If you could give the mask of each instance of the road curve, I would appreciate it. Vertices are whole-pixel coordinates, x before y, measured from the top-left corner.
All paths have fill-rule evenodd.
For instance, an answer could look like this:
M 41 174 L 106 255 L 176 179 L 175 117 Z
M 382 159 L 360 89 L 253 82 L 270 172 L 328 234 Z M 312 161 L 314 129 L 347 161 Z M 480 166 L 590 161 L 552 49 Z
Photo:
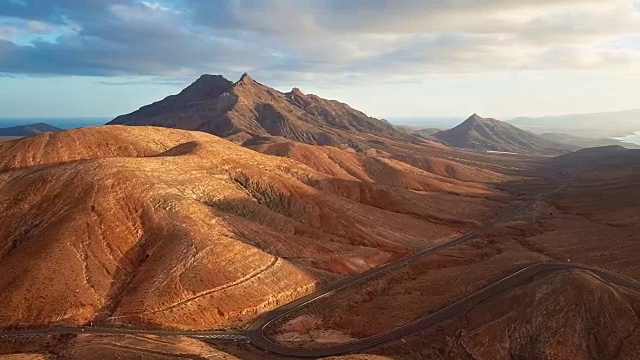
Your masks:
M 251 343 L 263 349 L 284 355 L 288 354 L 283 347 L 268 340 L 264 334 L 264 328 L 278 319 L 310 303 L 346 288 L 375 278 L 412 263 L 426 256 L 464 243 L 473 239 L 483 231 L 505 221 L 509 220 L 530 209 L 543 198 L 551 194 L 555 193 L 568 186 L 568 180 L 547 193 L 538 194 L 534 200 L 481 226 L 450 241 L 436 246 L 419 251 L 401 259 L 333 283 L 327 288 L 312 293 L 264 314 L 254 321 L 247 329 L 247 334 L 250 339 Z M 304 356 L 296 352 L 295 356 Z
M 249 326 L 246 331 L 187 331 L 153 330 L 83 326 L 77 327 L 59 327 L 7 330 L 0 330 L 0 336 L 23 336 L 65 334 L 143 335 L 168 336 L 186 336 L 195 338 L 219 341 L 237 341 L 248 342 L 266 351 L 281 355 L 313 358 L 345 354 L 383 344 L 420 331 L 463 312 L 483 301 L 525 281 L 542 272 L 576 270 L 588 271 L 596 275 L 604 282 L 614 284 L 628 288 L 640 290 L 640 283 L 603 270 L 582 265 L 566 263 L 544 263 L 528 266 L 444 308 L 397 328 L 373 336 L 337 346 L 317 349 L 288 348 L 270 341 L 264 334 L 264 329 L 275 321 L 317 300 L 353 285 L 370 280 L 414 262 L 425 256 L 466 242 L 474 238 L 481 232 L 499 223 L 509 220 L 533 207 L 535 203 L 550 194 L 557 192 L 569 184 L 564 183 L 548 193 L 540 194 L 531 202 L 448 242 L 417 252 L 399 260 L 331 284 L 328 288 L 315 292 L 262 315 Z
M 588 271 L 596 275 L 604 282 L 640 291 L 640 283 L 597 268 L 566 263 L 542 263 L 532 265 L 522 269 L 482 289 L 471 295 L 433 313 L 394 329 L 369 337 L 352 342 L 332 347 L 313 349 L 290 348 L 275 343 L 266 338 L 263 331 L 265 327 L 285 315 L 309 303 L 309 301 L 277 314 L 268 313 L 253 324 L 247 335 L 253 345 L 273 353 L 281 355 L 314 358 L 339 355 L 353 352 L 379 345 L 413 334 L 454 316 L 464 312 L 483 301 L 525 281 L 543 272 L 556 271 L 579 270 Z

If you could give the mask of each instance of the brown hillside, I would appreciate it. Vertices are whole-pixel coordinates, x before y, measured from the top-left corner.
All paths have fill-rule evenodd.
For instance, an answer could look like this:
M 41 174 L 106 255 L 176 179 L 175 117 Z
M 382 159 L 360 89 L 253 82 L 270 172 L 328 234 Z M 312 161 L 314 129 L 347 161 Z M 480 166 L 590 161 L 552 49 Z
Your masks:
M 202 131 L 217 135 L 245 146 L 256 146 L 271 142 L 280 142 L 284 139 L 314 145 L 329 145 L 348 151 L 401 161 L 433 174 L 467 182 L 493 182 L 506 180 L 505 174 L 518 173 L 521 165 L 536 155 L 529 152 L 516 158 L 512 155 L 471 152 L 460 149 L 453 149 L 430 137 L 418 136 L 397 129 L 385 121 L 376 119 L 337 101 L 323 99 L 317 96 L 303 93 L 296 88 L 286 94 L 257 82 L 245 73 L 239 81 L 232 83 L 221 76 L 204 75 L 177 95 L 173 95 L 128 114 L 117 117 L 108 124 L 157 126 Z
M 291 140 L 313 144 L 348 146 L 360 151 L 362 146 L 353 141 L 351 134 L 356 133 L 373 134 L 401 139 L 411 139 L 412 136 L 399 131 L 386 122 L 370 117 L 338 101 L 323 99 L 317 96 L 304 94 L 297 87 L 287 93 L 283 93 L 255 81 L 245 73 L 238 82 L 232 83 L 221 76 L 204 75 L 180 93 L 113 120 L 108 124 L 139 125 L 150 125 L 203 131 L 241 142 L 255 136 L 280 136 Z
M 5 326 L 39 326 L 47 324 L 114 323 L 198 329 L 224 328 L 244 324 L 260 313 L 311 291 L 317 286 L 340 275 L 360 272 L 420 248 L 436 244 L 494 215 L 503 205 L 486 200 L 443 194 L 416 193 L 407 190 L 326 175 L 292 160 L 267 156 L 204 133 L 159 128 L 107 126 L 40 135 L 0 144 L 0 271 L 4 274 L 0 281 L 0 325 Z
M 587 271 L 568 272 L 541 274 L 532 280 L 489 299 L 465 313 L 422 332 L 360 355 L 351 355 L 332 358 L 336 360 L 447 359 L 476 360 L 495 360 L 519 359 L 528 360 L 577 359 L 592 360 L 609 359 L 634 360 L 640 353 L 640 319 L 637 314 L 640 310 L 640 293 L 607 284 Z
M 271 143 L 249 147 L 263 153 L 290 158 L 307 165 L 317 171 L 336 177 L 348 180 L 357 180 L 376 183 L 418 191 L 445 192 L 460 194 L 486 194 L 491 192 L 485 183 L 479 181 L 495 180 L 499 175 L 485 170 L 475 169 L 465 165 L 441 159 L 424 157 L 420 168 L 414 167 L 403 162 L 385 157 L 348 152 L 334 147 L 322 146 L 315 146 L 288 141 Z
M 472 294 L 486 286 L 529 265 L 545 262 L 567 262 L 587 265 L 607 270 L 632 279 L 640 279 L 640 243 L 637 235 L 640 230 L 640 192 L 636 189 L 640 179 L 640 170 L 634 150 L 623 150 L 614 161 L 607 157 L 576 169 L 564 188 L 535 203 L 532 209 L 507 222 L 482 232 L 478 238 L 425 257 L 414 263 L 374 279 L 336 292 L 289 314 L 284 320 L 271 326 L 272 339 L 291 346 L 319 347 L 328 346 L 324 333 L 334 334 L 333 341 L 339 343 L 352 338 L 363 338 L 396 328 Z M 473 357 L 438 353 L 443 358 L 506 358 L 515 353 L 526 359 L 583 358 L 589 359 L 616 358 L 609 355 L 625 343 L 637 352 L 626 352 L 629 360 L 638 354 L 640 343 L 626 340 L 638 334 L 634 327 L 638 320 L 636 315 L 628 310 L 630 305 L 640 310 L 639 294 L 630 300 L 621 297 L 626 291 L 602 282 L 588 273 L 578 272 L 578 277 L 561 274 L 545 277 L 525 289 L 526 295 L 510 296 L 508 301 L 489 299 L 476 314 L 474 340 L 460 339 L 460 332 L 453 331 L 448 335 L 459 340 L 456 346 L 468 345 Z M 413 358 L 425 357 L 430 344 L 437 343 L 440 350 L 452 345 L 451 339 L 428 340 L 417 336 L 413 341 L 392 346 L 400 355 L 414 349 Z M 531 199 L 535 199 L 534 194 L 549 191 L 561 183 L 557 179 L 530 179 L 509 185 Z M 469 330 L 470 313 L 465 315 L 458 330 Z M 600 346 L 592 346 L 591 333 L 597 333 Z M 613 331 L 617 340 L 608 343 L 605 336 Z M 518 294 L 522 290 L 512 289 L 509 294 Z M 553 342 L 554 337 L 562 337 L 562 342 Z M 617 323 L 626 330 L 618 332 Z M 554 171 L 568 169 L 565 165 Z M 441 332 L 441 326 L 432 331 Z

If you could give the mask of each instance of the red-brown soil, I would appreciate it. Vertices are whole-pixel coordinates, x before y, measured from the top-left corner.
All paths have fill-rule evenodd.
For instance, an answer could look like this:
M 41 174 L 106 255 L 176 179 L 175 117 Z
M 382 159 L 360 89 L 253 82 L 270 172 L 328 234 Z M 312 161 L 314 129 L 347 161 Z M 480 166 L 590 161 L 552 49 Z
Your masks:
M 271 328 L 273 338 L 287 344 L 312 347 L 327 346 L 323 343 L 313 342 L 313 335 L 319 330 L 340 332 L 344 337 L 362 338 L 392 329 L 435 311 L 484 287 L 517 270 L 535 262 L 566 261 L 596 266 L 640 281 L 640 239 L 638 235 L 640 228 L 638 205 L 640 196 L 634 185 L 640 181 L 640 171 L 634 171 L 635 159 L 625 165 L 617 162 L 611 169 L 605 164 L 581 168 L 566 188 L 537 203 L 532 211 L 498 227 L 486 231 L 476 240 L 426 257 L 420 261 L 373 281 L 341 291 L 314 303 Z M 560 316 L 589 317 L 593 313 L 599 316 L 619 316 L 601 314 L 605 309 L 587 311 L 582 307 L 576 308 L 560 302 L 540 316 L 539 332 L 543 332 L 544 323 Z M 576 350 L 577 358 L 599 358 L 591 353 L 584 353 L 584 333 L 576 333 L 565 343 L 567 355 Z M 569 297 L 575 301 L 588 296 L 581 293 L 584 284 L 574 288 L 570 281 L 562 287 L 558 280 L 555 292 L 559 299 Z M 521 191 L 549 191 L 554 185 L 547 183 L 525 182 L 514 186 Z M 494 347 L 502 343 L 485 340 L 505 333 L 489 326 L 478 330 L 478 336 Z M 514 319 L 519 319 L 518 314 L 526 315 L 525 309 L 520 310 L 518 301 L 502 308 L 514 313 Z M 311 319 L 304 328 L 296 328 L 291 325 L 303 319 Z M 518 341 L 534 338 L 535 334 L 520 333 Z M 616 318 L 623 324 L 636 319 L 625 315 Z M 540 345 L 537 351 L 549 347 L 550 355 L 557 343 Z M 510 338 L 503 340 L 509 354 L 514 339 Z M 479 358 L 491 358 L 493 348 Z M 605 179 L 602 170 L 609 174 Z
M 606 284 L 589 272 L 583 271 L 540 274 L 529 281 L 500 294 L 472 308 L 465 314 L 454 317 L 422 332 L 385 345 L 355 354 L 324 358 L 334 360 L 393 360 L 416 359 L 504 360 L 511 359 L 578 359 L 593 360 L 608 359 L 635 360 L 640 352 L 640 293 L 631 291 Z M 215 345 L 178 337 L 172 338 L 83 335 L 64 339 L 51 340 L 34 338 L 22 339 L 0 339 L 0 354 L 14 354 L 6 359 L 51 359 L 88 360 L 109 358 L 130 359 L 222 359 L 235 360 L 282 359 L 282 357 L 263 352 L 248 345 L 220 344 Z
M 39 135 L 0 144 L 0 271 L 4 274 L 0 281 L 0 324 L 5 327 L 96 323 L 192 329 L 210 329 L 242 326 L 260 313 L 297 298 L 342 275 L 361 272 L 419 249 L 441 243 L 504 210 L 505 205 L 484 198 L 442 193 L 419 193 L 401 188 L 325 175 L 293 160 L 264 155 L 204 133 L 159 128 L 107 126 Z M 497 192 L 485 186 L 483 197 Z
M 522 203 L 496 190 L 493 183 L 518 194 L 548 191 L 559 185 L 552 179 L 528 179 L 500 173 L 506 168 L 521 176 L 535 159 L 471 153 L 390 139 L 357 154 L 347 148 L 320 147 L 277 140 L 247 142 L 251 150 L 205 133 L 162 128 L 109 126 L 43 134 L 0 144 L 0 304 L 0 326 L 23 327 L 86 323 L 153 328 L 220 329 L 243 326 L 259 315 L 345 275 L 358 273 L 426 247 L 441 243 Z M 314 347 L 375 334 L 432 312 L 527 265 L 547 261 L 568 261 L 595 266 L 638 280 L 640 276 L 640 253 L 638 209 L 640 173 L 635 152 L 613 156 L 573 155 L 547 162 L 551 167 L 574 176 L 567 187 L 538 203 L 530 212 L 482 233 L 479 238 L 431 256 L 376 280 L 323 299 L 270 330 L 279 341 Z M 615 359 L 636 359 L 640 351 L 638 318 L 640 294 L 606 284 L 587 271 L 544 274 L 488 300 L 465 313 L 414 336 L 357 354 L 333 359 Z M 183 338 L 74 336 L 61 339 L 0 339 L 0 354 L 71 359 L 110 358 L 177 358 L 278 359 L 248 346 L 208 344 Z
M 333 359 L 381 359 L 428 359 L 495 360 L 510 359 L 582 359 L 589 360 L 612 359 L 633 360 L 640 354 L 640 293 L 605 284 L 589 272 L 575 271 L 571 272 L 540 274 L 529 282 L 485 301 L 464 314 L 443 322 L 421 333 L 376 349 L 372 349 L 361 355 L 338 357 Z
M 384 156 L 378 156 L 373 152 L 367 155 L 350 152 L 333 147 L 325 146 L 315 146 L 289 141 L 282 141 L 250 147 L 262 153 L 290 158 L 307 165 L 315 170 L 338 178 L 371 182 L 418 191 L 445 192 L 460 194 L 486 194 L 489 188 L 486 183 L 506 179 L 503 175 L 487 170 L 476 168 L 446 160 L 432 157 L 424 157 L 423 162 L 419 168 L 409 165 L 404 162 Z

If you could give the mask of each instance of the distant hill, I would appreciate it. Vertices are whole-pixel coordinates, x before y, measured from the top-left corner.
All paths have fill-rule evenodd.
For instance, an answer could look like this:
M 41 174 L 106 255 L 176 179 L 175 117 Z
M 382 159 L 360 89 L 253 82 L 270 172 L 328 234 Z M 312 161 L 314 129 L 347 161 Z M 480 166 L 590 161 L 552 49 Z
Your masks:
M 0 136 L 0 142 L 13 140 L 21 138 L 22 137 L 16 136 Z
M 61 129 L 51 125 L 44 123 L 36 123 L 38 124 L 23 125 L 11 127 L 4 128 L 0 128 L 0 136 L 7 137 L 20 137 L 29 136 L 45 132 L 60 131 Z
M 628 135 L 640 130 L 640 109 L 615 112 L 610 112 L 542 117 L 538 118 L 521 117 L 509 121 L 512 125 L 537 133 L 562 133 L 569 134 L 573 136 L 597 138 L 616 137 Z
M 584 166 L 586 165 L 603 164 L 605 163 L 611 166 L 615 166 L 616 163 L 622 163 L 629 162 L 628 159 L 634 159 L 636 163 L 640 160 L 640 150 L 634 149 L 627 149 L 621 146 L 614 145 L 608 146 L 582 149 L 578 151 L 545 160 L 549 164 L 560 165 L 564 167 Z
M 480 117 L 475 113 L 461 124 L 452 129 L 443 131 L 433 134 L 433 137 L 443 142 L 448 145 L 460 148 L 489 151 L 511 152 L 522 154 L 551 155 L 556 155 L 568 152 L 578 148 L 571 145 L 562 144 L 544 139 L 530 132 L 518 128 L 508 123 L 493 119 Z
M 388 122 L 370 117 L 363 113 L 337 101 L 324 99 L 314 95 L 305 94 L 296 87 L 286 94 L 254 81 L 248 74 L 244 74 L 239 81 L 233 83 L 219 75 L 203 75 L 196 81 L 177 95 L 173 95 L 126 115 L 119 116 L 107 124 L 138 125 L 149 125 L 202 131 L 228 138 L 238 144 L 257 136 L 279 136 L 292 140 L 317 145 L 345 145 L 359 151 L 359 140 L 352 135 L 369 134 L 398 139 L 411 139 L 412 136 L 396 129 Z
M 427 137 L 431 137 L 431 135 L 432 135 L 443 130 L 444 129 L 439 128 L 429 127 L 413 126 L 409 125 L 395 125 L 395 127 L 401 131 L 416 135 Z
M 565 144 L 573 145 L 582 148 L 598 147 L 615 145 L 624 147 L 630 149 L 640 149 L 640 145 L 629 143 L 614 139 L 608 138 L 594 139 L 596 138 L 585 138 L 577 137 L 565 134 L 555 133 L 546 133 L 538 135 L 538 136 L 547 140 Z

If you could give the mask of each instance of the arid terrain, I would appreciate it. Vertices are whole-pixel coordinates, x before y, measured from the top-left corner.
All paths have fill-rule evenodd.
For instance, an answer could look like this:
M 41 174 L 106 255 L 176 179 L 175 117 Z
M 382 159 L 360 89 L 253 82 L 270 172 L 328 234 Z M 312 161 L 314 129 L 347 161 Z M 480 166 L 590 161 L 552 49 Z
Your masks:
M 481 0 L 324 1 L 320 0 L 0 0 L 0 360 L 596 360 L 640 360 L 640 8 L 640 0 Z
M 640 193 L 631 186 L 640 180 L 639 152 L 620 149 L 618 165 L 598 160 L 583 163 L 566 188 L 537 203 L 531 213 L 482 234 L 478 239 L 425 258 L 421 261 L 389 275 L 322 299 L 305 308 L 304 312 L 290 314 L 287 321 L 280 322 L 271 329 L 273 340 L 295 346 L 321 347 L 374 335 L 401 326 L 475 292 L 497 280 L 529 265 L 542 262 L 573 262 L 610 270 L 637 281 L 640 277 L 640 264 L 635 260 L 640 256 L 638 204 Z M 535 352 L 554 351 L 561 358 L 613 358 L 612 354 L 628 346 L 627 358 L 640 352 L 639 343 L 633 339 L 639 337 L 637 310 L 639 293 L 603 283 L 587 272 L 578 271 L 567 274 L 552 274 L 539 276 L 548 280 L 536 280 L 551 288 L 542 301 L 521 307 L 543 306 L 545 310 L 534 310 L 527 312 L 510 310 L 509 316 L 493 325 L 483 325 L 473 333 L 479 346 L 486 347 L 487 338 L 504 332 L 500 329 L 515 321 L 526 322 L 537 317 L 545 318 L 545 325 L 557 333 L 548 336 L 549 350 L 543 344 L 529 344 L 539 348 L 522 348 L 518 341 L 541 335 L 522 334 L 497 342 L 492 339 L 491 344 L 503 344 L 508 348 L 498 350 L 494 347 L 467 351 L 474 358 L 503 358 L 495 355 L 530 351 Z M 593 318 L 568 319 L 533 315 L 535 311 L 552 311 L 569 306 L 565 301 L 579 302 L 580 297 L 572 291 L 594 292 L 588 296 L 594 302 L 599 293 L 615 295 L 607 300 L 615 303 L 601 308 L 613 311 L 629 311 L 626 316 L 605 315 L 625 320 L 610 324 L 592 323 Z M 616 341 L 601 337 L 602 348 L 594 348 L 583 342 L 582 333 L 593 327 L 621 328 Z M 524 298 L 507 304 L 518 304 L 525 299 L 524 292 L 540 288 L 535 282 L 507 296 Z M 527 182 L 515 187 L 538 187 L 536 191 L 545 191 L 545 185 Z M 552 163 L 572 161 L 577 153 L 555 159 Z M 588 315 L 600 312 L 595 309 L 582 309 L 585 304 L 575 304 Z M 583 329 L 561 329 L 566 321 Z M 514 305 L 494 305 L 498 309 L 505 309 Z M 599 153 L 609 154 L 613 149 L 603 149 Z M 533 326 L 529 323 L 522 328 Z
M 499 201 L 499 191 L 479 183 L 468 183 L 435 175 L 422 181 L 408 165 L 387 165 L 393 187 L 352 178 L 326 175 L 292 160 L 264 155 L 203 133 L 156 128 L 114 126 L 81 129 L 35 136 L 0 144 L 2 233 L 2 303 L 0 318 L 4 327 L 14 327 L 96 323 L 191 329 L 221 329 L 240 326 L 257 314 L 304 294 L 327 281 L 374 267 L 419 249 L 439 244 L 510 206 Z
M 595 274 L 594 268 L 633 282 L 640 282 L 640 189 L 640 152 L 615 146 L 574 150 L 497 121 L 472 117 L 453 132 L 476 144 L 508 146 L 494 150 L 451 143 L 443 137 L 409 134 L 342 104 L 300 92 L 281 93 L 244 76 L 236 84 L 218 76 L 203 76 L 183 92 L 113 121 L 137 126 L 112 125 L 44 133 L 0 143 L 0 303 L 0 359 L 100 359 L 105 358 L 282 359 L 251 344 L 176 335 L 170 331 L 234 331 L 250 341 L 255 334 L 250 325 L 297 299 L 320 292 L 320 296 L 265 326 L 266 340 L 292 348 L 313 351 L 372 337 L 433 314 L 529 266 L 546 263 L 578 264 L 590 268 L 543 272 L 512 285 L 427 328 L 335 359 L 636 359 L 640 353 L 639 330 L 640 293 Z M 333 292 L 333 286 L 391 265 L 396 267 Z M 95 328 L 163 331 L 161 335 L 90 332 Z M 436 246 L 441 248 L 404 264 L 400 261 Z M 71 334 L 45 333 L 55 328 L 75 329 Z

